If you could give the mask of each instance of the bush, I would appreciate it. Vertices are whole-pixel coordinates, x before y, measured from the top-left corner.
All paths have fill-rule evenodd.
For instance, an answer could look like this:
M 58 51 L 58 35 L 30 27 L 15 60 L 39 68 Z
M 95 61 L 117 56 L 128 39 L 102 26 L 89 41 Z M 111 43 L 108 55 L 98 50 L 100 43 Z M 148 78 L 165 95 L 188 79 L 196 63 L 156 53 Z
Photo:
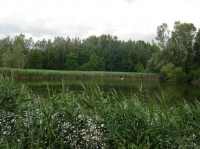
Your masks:
M 162 67 L 160 71 L 161 74 L 163 79 L 166 81 L 187 81 L 187 75 L 183 72 L 182 67 L 175 67 L 172 63 L 168 63 Z

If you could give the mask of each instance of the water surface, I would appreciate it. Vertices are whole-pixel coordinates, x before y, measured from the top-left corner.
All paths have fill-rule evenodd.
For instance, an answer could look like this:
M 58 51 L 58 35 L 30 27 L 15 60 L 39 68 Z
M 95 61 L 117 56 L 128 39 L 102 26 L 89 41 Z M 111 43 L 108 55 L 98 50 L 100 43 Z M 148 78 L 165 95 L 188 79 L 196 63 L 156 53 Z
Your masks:
M 153 98 L 157 98 L 156 95 L 157 93 L 160 97 L 160 93 L 162 93 L 165 99 L 170 99 L 170 101 L 176 101 L 182 99 L 184 99 L 188 101 L 193 101 L 196 99 L 200 101 L 200 84 L 182 83 L 153 82 L 151 81 L 138 81 L 116 80 L 64 80 L 65 84 L 65 85 L 69 87 L 69 90 L 77 91 L 78 90 L 83 90 L 83 88 L 81 84 L 83 84 L 86 88 L 92 85 L 98 85 L 101 89 L 102 90 L 108 92 L 112 88 L 116 89 L 118 92 L 121 91 L 125 94 L 128 95 L 133 94 L 137 94 L 137 95 L 141 94 L 141 88 L 144 95 L 148 94 L 149 97 Z M 24 80 L 22 81 L 15 81 L 16 86 L 20 86 L 21 84 L 25 84 L 28 88 L 35 92 L 36 92 L 41 96 L 45 97 L 47 94 L 47 84 L 52 91 L 55 91 L 59 93 L 62 85 L 62 81 L 54 80 Z

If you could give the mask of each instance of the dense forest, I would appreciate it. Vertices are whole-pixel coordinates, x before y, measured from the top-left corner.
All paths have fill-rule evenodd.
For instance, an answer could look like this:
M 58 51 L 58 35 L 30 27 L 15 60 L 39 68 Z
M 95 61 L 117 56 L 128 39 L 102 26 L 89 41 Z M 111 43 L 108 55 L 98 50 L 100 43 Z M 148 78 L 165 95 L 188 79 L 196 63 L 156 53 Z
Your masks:
M 136 41 L 131 40 L 127 41 L 122 41 L 117 38 L 117 36 L 106 35 L 104 34 L 100 36 L 91 36 L 85 39 L 74 38 L 66 37 L 68 38 L 59 37 L 55 37 L 54 40 L 46 39 L 35 41 L 31 38 L 27 39 L 24 34 L 17 35 L 13 38 L 7 37 L 0 40 L 0 67 L 18 68 L 27 69 L 38 69 L 61 70 L 71 70 L 94 71 L 107 71 L 130 72 L 153 72 L 160 73 L 163 77 L 164 80 L 187 81 L 198 80 L 200 77 L 200 31 L 191 23 L 182 23 L 179 21 L 175 21 L 173 30 L 170 32 L 168 25 L 165 23 L 157 27 L 157 32 L 156 41 L 151 43 L 140 40 Z

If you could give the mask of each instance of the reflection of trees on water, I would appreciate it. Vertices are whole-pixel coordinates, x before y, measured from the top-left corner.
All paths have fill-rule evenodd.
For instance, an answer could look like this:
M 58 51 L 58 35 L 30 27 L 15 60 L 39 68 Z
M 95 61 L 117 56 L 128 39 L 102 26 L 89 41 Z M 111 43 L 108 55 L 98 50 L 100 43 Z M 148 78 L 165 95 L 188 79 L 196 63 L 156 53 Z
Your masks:
M 81 83 L 87 88 L 88 88 L 92 85 L 98 85 L 101 89 L 102 90 L 106 92 L 109 92 L 111 88 L 114 88 L 117 92 L 121 91 L 127 95 L 136 94 L 140 94 L 139 88 L 142 84 L 143 93 L 146 97 L 157 100 L 156 97 L 155 93 L 160 94 L 160 90 L 161 91 L 165 99 L 171 101 L 169 102 L 174 103 L 180 100 L 184 99 L 187 101 L 192 101 L 196 99 L 200 100 L 200 85 L 193 84 L 189 83 L 181 83 L 165 82 L 157 83 L 159 82 L 141 81 L 136 81 L 116 80 L 65 80 L 65 83 L 69 90 L 78 91 L 79 89 L 79 91 L 83 90 L 83 88 L 80 83 Z M 16 82 L 15 84 L 17 85 L 22 84 L 26 84 L 27 87 L 35 92 L 44 97 L 47 95 L 47 83 L 52 93 L 52 94 L 56 92 L 60 92 L 62 81 L 52 81 L 45 80 L 41 81 L 30 81 Z
M 199 91 L 200 87 L 199 85 L 195 85 L 190 83 L 164 83 L 161 85 L 162 93 L 163 93 L 165 97 L 167 97 L 171 99 L 171 101 L 177 100 L 181 100 L 183 99 L 190 102 L 194 101 L 196 99 L 200 100 L 200 93 Z

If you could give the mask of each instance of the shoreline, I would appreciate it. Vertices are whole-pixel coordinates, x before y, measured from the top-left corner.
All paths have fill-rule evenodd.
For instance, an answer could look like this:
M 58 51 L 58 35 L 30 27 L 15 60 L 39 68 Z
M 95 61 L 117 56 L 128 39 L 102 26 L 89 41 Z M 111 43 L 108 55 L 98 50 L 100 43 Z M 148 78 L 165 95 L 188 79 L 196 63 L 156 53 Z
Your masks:
M 60 79 L 58 80 L 67 79 L 94 79 L 117 80 L 134 80 L 155 81 L 157 82 L 160 81 L 160 75 L 155 73 L 146 73 L 126 72 L 116 72 L 96 71 L 73 71 L 53 70 L 49 70 L 29 69 L 25 69 L 5 68 L 0 68 L 0 74 L 4 76 L 13 77 L 13 79 L 20 80 L 37 80 L 46 79 L 55 80 Z

